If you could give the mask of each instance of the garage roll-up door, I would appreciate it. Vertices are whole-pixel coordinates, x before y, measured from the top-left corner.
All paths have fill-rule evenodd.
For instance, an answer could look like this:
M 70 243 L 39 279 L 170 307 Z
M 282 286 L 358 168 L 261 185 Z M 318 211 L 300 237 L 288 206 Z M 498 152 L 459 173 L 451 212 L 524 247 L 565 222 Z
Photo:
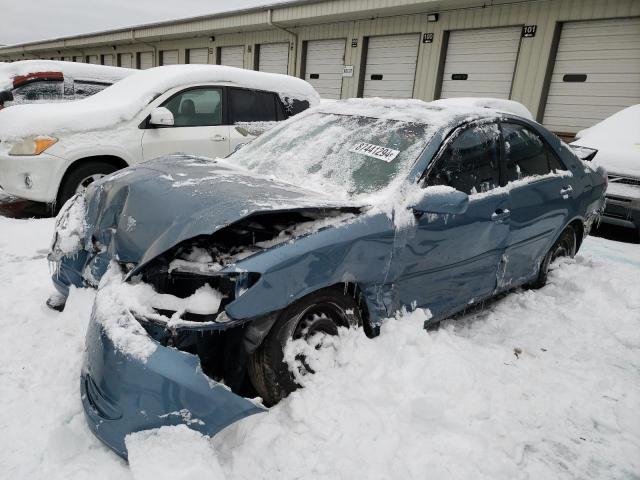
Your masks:
M 208 48 L 195 48 L 187 50 L 187 55 L 188 63 L 193 64 L 208 64 Z
M 479 29 L 450 32 L 446 52 L 446 56 L 440 94 L 440 98 L 463 97 L 490 97 L 506 99 L 510 98 L 511 89 L 521 38 L 521 27 L 508 27 L 504 28 Z
M 90 55 L 88 56 L 87 57 L 87 63 L 94 64 L 99 64 L 99 59 L 98 55 Z
M 572 134 L 591 126 L 625 107 L 640 103 L 640 18 L 595 21 L 575 22 L 565 23 L 562 28 L 545 108 L 543 122 L 545 126 L 555 132 Z
M 409 34 L 407 35 L 397 35 L 370 37 L 368 43 L 363 93 L 363 97 L 412 98 L 413 92 L 419 43 L 419 34 Z
M 103 65 L 112 66 L 114 65 L 114 59 L 112 54 L 107 54 L 102 56 L 102 63 Z
M 259 46 L 258 61 L 258 71 L 284 74 L 288 74 L 289 43 L 274 43 L 272 44 L 263 44 Z
M 178 64 L 179 58 L 178 50 L 166 50 L 160 52 L 160 57 L 161 65 L 173 65 Z
M 145 69 L 152 68 L 154 65 L 154 59 L 153 52 L 140 52 L 138 58 L 138 64 L 140 69 Z
M 121 53 L 123 54 L 119 54 L 119 66 L 126 68 L 132 68 L 133 66 L 133 55 L 130 53 Z
M 244 68 L 244 46 L 227 46 L 225 47 L 220 47 L 219 54 L 219 63 L 222 65 L 230 66 L 238 68 Z
M 318 92 L 322 98 L 333 99 L 340 99 L 341 95 L 342 81 L 342 74 L 344 65 L 345 39 L 340 39 L 336 40 L 325 40 L 311 41 L 307 42 L 305 73 L 305 80 L 309 82 Z

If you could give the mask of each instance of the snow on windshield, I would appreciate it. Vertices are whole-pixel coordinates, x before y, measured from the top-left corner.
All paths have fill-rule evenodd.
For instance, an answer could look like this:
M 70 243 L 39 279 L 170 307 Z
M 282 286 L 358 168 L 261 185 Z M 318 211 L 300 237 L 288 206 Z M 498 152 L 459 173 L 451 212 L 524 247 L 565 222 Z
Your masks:
M 277 127 L 237 152 L 229 160 L 234 163 L 261 174 L 272 175 L 282 180 L 312 189 L 342 196 L 350 196 L 375 192 L 389 185 L 399 174 L 407 172 L 422 152 L 432 135 L 432 130 L 425 124 L 397 120 L 314 112 L 300 120 Z
M 18 105 L 2 110 L 2 127 L 0 134 L 3 140 L 12 139 L 41 134 L 54 135 L 60 132 L 83 132 L 116 126 L 132 119 L 150 102 L 168 90 L 176 87 L 207 83 L 222 83 L 275 92 L 287 103 L 294 99 L 308 102 L 312 106 L 319 103 L 319 94 L 307 82 L 291 76 L 261 72 L 216 65 L 173 65 L 158 67 L 141 71 L 118 82 L 93 96 L 80 100 L 63 104 L 36 104 Z

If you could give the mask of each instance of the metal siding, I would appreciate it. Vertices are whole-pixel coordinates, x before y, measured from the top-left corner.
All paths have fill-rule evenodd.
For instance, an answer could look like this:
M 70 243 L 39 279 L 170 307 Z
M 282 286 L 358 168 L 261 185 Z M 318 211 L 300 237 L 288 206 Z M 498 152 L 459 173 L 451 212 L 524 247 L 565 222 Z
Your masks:
M 205 64 L 209 63 L 208 56 L 208 48 L 192 48 L 188 50 L 188 60 L 190 64 Z
M 335 39 L 331 40 L 315 40 L 307 42 L 307 48 L 305 72 L 305 80 L 309 82 L 318 92 L 322 98 L 333 99 L 338 99 L 341 97 L 342 83 L 342 76 L 346 43 L 345 39 Z M 311 78 L 311 75 L 316 75 L 320 78 Z
M 240 45 L 241 46 L 231 46 L 221 47 L 220 53 L 221 57 L 220 60 L 220 64 L 234 67 L 239 68 L 244 68 L 244 46 Z
M 259 62 L 258 69 L 259 71 L 284 74 L 288 74 L 289 47 L 289 43 L 272 43 L 268 44 L 261 44 L 259 50 Z
M 576 133 L 580 130 L 591 126 L 625 107 L 640 103 L 640 18 L 581 22 L 569 22 L 563 25 L 546 104 L 543 122 L 548 128 L 559 132 Z M 563 77 L 567 74 L 586 74 L 586 82 L 564 82 Z
M 370 37 L 368 41 L 363 97 L 412 98 L 413 92 L 419 43 L 419 35 L 415 34 L 397 35 Z M 377 80 L 373 79 L 375 75 L 382 75 L 381 79 Z
M 444 98 L 457 97 L 491 97 L 509 99 L 520 43 L 521 27 L 500 28 L 450 31 L 440 97 Z M 467 80 L 453 80 L 455 74 L 467 75 Z

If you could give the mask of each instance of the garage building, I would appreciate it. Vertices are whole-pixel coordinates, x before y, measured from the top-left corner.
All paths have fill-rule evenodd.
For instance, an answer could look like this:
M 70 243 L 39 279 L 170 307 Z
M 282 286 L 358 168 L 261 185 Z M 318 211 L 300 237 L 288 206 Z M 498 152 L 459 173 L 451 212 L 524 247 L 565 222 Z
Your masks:
M 301 0 L 218 14 L 0 48 L 0 61 L 43 58 L 140 68 L 181 63 L 210 63 L 298 76 L 310 82 L 325 98 L 376 97 L 433 99 L 463 96 L 488 96 L 518 100 L 550 129 L 568 137 L 627 106 L 640 103 L 640 0 L 502 0 L 496 3 L 479 0 Z

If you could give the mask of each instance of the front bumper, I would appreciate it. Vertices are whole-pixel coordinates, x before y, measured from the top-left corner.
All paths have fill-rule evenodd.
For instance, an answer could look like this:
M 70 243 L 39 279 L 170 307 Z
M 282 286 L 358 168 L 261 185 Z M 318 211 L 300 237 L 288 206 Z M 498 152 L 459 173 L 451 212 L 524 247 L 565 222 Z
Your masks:
M 600 221 L 604 223 L 640 230 L 640 186 L 610 183 L 606 193 L 606 207 Z
M 34 201 L 50 203 L 55 202 L 62 172 L 67 161 L 44 152 L 37 156 L 10 156 L 5 153 L 0 154 L 0 185 L 8 194 Z
M 129 433 L 163 426 L 183 424 L 206 435 L 213 435 L 232 423 L 247 416 L 264 411 L 264 407 L 257 405 L 233 392 L 225 386 L 210 379 L 202 371 L 198 357 L 158 344 L 154 352 L 144 362 L 118 350 L 97 321 L 92 317 L 87 334 L 85 362 L 81 376 L 81 396 L 88 424 L 93 433 L 120 456 L 127 458 L 125 438 Z

